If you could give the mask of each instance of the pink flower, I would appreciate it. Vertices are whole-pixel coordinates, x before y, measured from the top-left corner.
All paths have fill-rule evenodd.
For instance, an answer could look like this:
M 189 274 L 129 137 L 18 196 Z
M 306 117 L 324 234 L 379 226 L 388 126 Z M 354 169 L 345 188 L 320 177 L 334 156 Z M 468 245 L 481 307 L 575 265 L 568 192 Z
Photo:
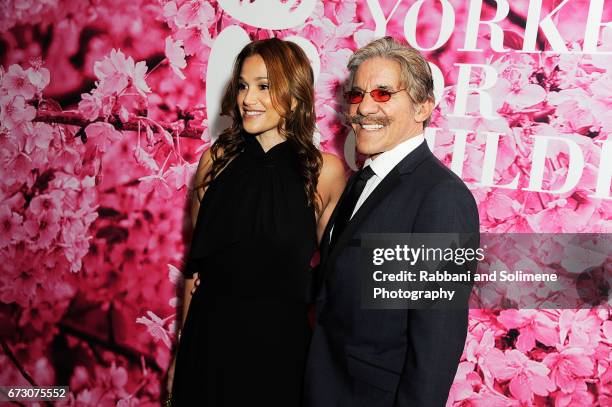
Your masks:
M 127 110 L 125 106 L 121 106 L 119 109 L 118 115 L 122 123 L 125 123 L 129 121 L 130 115 L 129 111 Z
M 500 78 L 495 88 L 499 87 L 499 92 L 495 95 L 498 100 L 504 101 L 513 107 L 520 110 L 537 104 L 545 100 L 546 96 L 546 91 L 539 85 L 528 83 L 523 83 L 516 81 L 513 83 L 504 78 Z
M 534 349 L 536 339 L 547 346 L 552 346 L 559 343 L 559 336 L 557 331 L 555 322 L 551 321 L 547 315 L 535 310 L 502 310 L 497 320 L 508 329 L 518 329 L 520 333 L 516 343 L 516 348 L 524 353 Z
M 594 399 L 593 394 L 589 391 L 585 382 L 580 380 L 577 384 L 575 389 L 569 393 L 566 393 L 561 391 L 554 393 L 555 407 L 573 407 L 594 406 Z M 604 401 L 605 395 L 601 394 L 599 399 L 600 403 L 599 406 L 609 405 Z
M 82 99 L 78 105 L 79 114 L 80 112 L 87 121 L 93 121 L 97 119 L 99 115 L 100 111 L 102 107 L 102 102 L 96 94 L 84 93 L 80 95 Z
M 35 247 L 44 249 L 49 248 L 54 239 L 56 238 L 60 230 L 59 215 L 57 211 L 43 211 L 34 219 L 27 219 L 24 223 L 24 228 L 35 243 Z
M 500 106 L 507 103 L 512 110 L 520 111 L 528 107 L 533 106 L 544 101 L 547 94 L 541 83 L 534 83 L 533 74 L 538 65 L 535 59 L 531 56 L 516 54 L 507 54 L 495 61 L 492 65 L 497 69 L 500 74 L 497 82 L 491 92 L 494 101 Z
M 169 60 L 170 66 L 179 78 L 185 79 L 185 76 L 181 70 L 187 66 L 185 59 L 185 52 L 182 47 L 183 43 L 181 40 L 173 41 L 171 37 L 166 37 L 165 44 L 165 52 L 166 56 Z
M 467 362 L 461 362 L 458 367 L 454 381 L 450 390 L 447 405 L 451 405 L 455 402 L 466 399 L 474 394 L 474 386 L 482 383 L 480 376 L 474 371 L 475 363 Z
M 102 405 L 110 405 L 111 400 L 109 400 L 109 396 L 105 389 L 99 387 L 95 387 L 90 389 L 85 389 L 78 394 L 75 405 L 91 406 L 95 406 L 99 405 L 103 401 L 107 402 Z
M 608 52 L 612 51 L 612 28 L 607 24 L 601 33 L 601 38 L 600 45 L 597 50 L 602 54 L 596 54 L 592 55 L 592 61 L 595 66 L 599 67 L 608 71 L 608 72 L 612 72 L 612 62 L 608 56 L 604 52 Z
M 47 87 L 50 82 L 50 73 L 48 69 L 39 66 L 36 70 L 31 68 L 27 70 L 28 78 L 32 84 L 36 87 L 37 91 L 40 92 L 46 87 Z
M 211 48 L 214 41 L 210 33 L 207 28 L 195 27 L 191 27 L 179 31 L 173 36 L 178 40 L 183 41 L 183 45 L 186 55 L 193 55 L 197 57 L 201 60 L 206 61 Z
M 104 95 L 116 95 L 124 91 L 128 87 L 129 83 L 129 77 L 125 75 L 118 73 L 112 73 L 106 77 L 97 84 L 97 89 Z
M 564 344 L 569 333 L 569 346 L 593 349 L 599 344 L 600 337 L 599 333 L 601 323 L 597 316 L 587 309 L 581 310 L 563 310 L 559 317 L 560 343 Z
M 473 335 L 469 335 L 465 347 L 465 356 L 467 361 L 477 363 L 482 371 L 485 383 L 492 387 L 493 385 L 494 378 L 487 366 L 485 362 L 487 359 L 488 352 L 495 347 L 495 338 L 493 330 L 487 328 L 481 335 L 480 339 L 478 341 L 478 336 Z
M 365 29 L 360 29 L 354 32 L 354 39 L 357 46 L 358 47 L 362 47 L 366 45 L 370 42 L 376 39 L 375 33 L 373 30 Z
M 37 384 L 40 385 L 52 386 L 55 382 L 55 371 L 52 365 L 47 357 L 39 357 L 34 363 L 32 371 L 32 375 Z
M 23 237 L 23 232 L 21 228 L 21 224 L 24 217 L 14 212 L 6 205 L 2 205 L 0 208 L 0 248 L 3 248 L 12 243 L 21 240 Z
M 83 366 L 76 366 L 73 371 L 72 377 L 70 379 L 70 388 L 72 392 L 78 392 L 86 386 L 90 378 L 88 370 Z
M 16 64 L 12 64 L 9 68 L 8 72 L 4 75 L 2 82 L 2 86 L 8 90 L 9 96 L 20 96 L 27 100 L 32 99 L 37 91 L 37 88 L 31 82 L 28 76 L 28 71 L 31 70 L 24 71 L 22 67 Z
M 565 349 L 558 353 L 554 352 L 549 354 L 543 359 L 543 363 L 548 366 L 551 371 L 550 377 L 564 393 L 569 393 L 575 391 L 578 383 L 584 383 L 584 378 L 593 374 L 594 365 L 592 360 L 585 352 L 582 348 L 571 347 Z
M 145 61 L 141 61 L 133 65 L 133 63 L 130 67 L 130 76 L 132 80 L 133 84 L 138 92 L 143 96 L 151 91 L 145 80 L 145 75 L 148 69 Z
M 527 217 L 529 223 L 533 230 L 550 233 L 566 233 L 578 231 L 582 232 L 592 219 L 595 208 L 595 202 L 589 200 L 585 200 L 566 199 L 562 198 L 557 200 L 550 201 L 545 209 Z M 564 179 L 562 176 L 558 178 Z
M 143 324 L 146 326 L 149 333 L 156 341 L 161 340 L 169 349 L 171 346 L 171 342 L 168 330 L 164 326 L 166 320 L 162 319 L 155 314 L 151 311 L 146 311 L 150 318 L 144 317 L 140 317 L 136 319 L 137 323 Z
M 120 140 L 122 135 L 109 123 L 101 122 L 90 123 L 85 129 L 88 138 L 88 142 L 91 142 L 100 152 L 106 152 L 114 142 Z
M 585 134 L 596 122 L 596 120 L 592 113 L 592 110 L 590 106 L 591 98 L 583 97 L 585 98 L 568 100 L 561 103 L 556 110 L 556 116 L 559 118 L 561 131 L 562 129 L 564 133 L 572 133 Z
M 351 22 L 355 19 L 356 13 L 356 0 L 343 0 L 345 1 L 331 2 L 327 2 L 325 9 L 326 15 L 331 15 L 338 24 L 347 22 Z
M 10 130 L 14 129 L 22 123 L 30 121 L 34 119 L 36 115 L 36 110 L 34 107 L 27 105 L 23 96 L 19 95 L 14 97 L 8 96 L 0 99 L 0 121 L 4 127 Z
M 168 275 L 169 281 L 173 283 L 174 285 L 178 285 L 182 280 L 182 276 L 180 270 L 171 264 L 167 264 L 168 268 Z
M 147 194 L 153 192 L 157 194 L 161 199 L 169 199 L 172 195 L 172 191 L 169 186 L 165 178 L 165 173 L 162 172 L 163 168 L 156 174 L 150 175 L 139 178 L 140 183 L 138 187 L 142 194 Z
M 146 62 L 142 61 L 135 63 L 132 57 L 126 57 L 121 50 L 112 49 L 110 55 L 106 57 L 101 61 L 97 61 L 94 65 L 94 72 L 100 81 L 98 88 L 105 96 L 122 92 L 129 84 L 133 85 L 142 96 L 151 91 L 145 81 L 145 76 L 147 69 Z
M 131 395 L 126 398 L 122 398 L 117 402 L 116 407 L 135 407 L 140 406 L 142 402 L 137 398 Z
M 171 0 L 166 3 L 163 7 L 163 11 L 162 16 L 163 14 L 164 19 L 171 19 L 175 18 L 178 11 L 178 7 L 176 3 L 176 2 Z
M 27 125 L 24 131 L 26 138 L 24 150 L 29 153 L 30 153 L 36 148 L 47 152 L 50 144 L 54 137 L 54 128 L 50 125 L 46 123 L 34 122 L 31 126 Z
M 504 395 L 497 391 L 493 390 L 487 386 L 483 386 L 479 393 L 475 393 L 459 406 L 472 407 L 520 407 L 520 402 Z
M 61 206 L 61 201 L 64 196 L 64 191 L 58 190 L 53 190 L 46 194 L 39 195 L 34 197 L 30 202 L 29 211 L 34 214 L 40 214 L 46 211 L 59 211 Z
M 11 160 L 8 163 L 8 170 L 5 174 L 6 180 L 10 184 L 17 182 L 30 182 L 33 178 L 31 172 L 32 169 L 36 168 L 35 165 L 39 167 L 46 165 L 46 157 L 43 150 L 38 150 L 36 154 L 27 154 L 21 151 Z
M 555 385 L 548 377 L 549 369 L 542 363 L 531 360 L 517 349 L 506 350 L 504 354 L 500 349 L 495 348 L 490 351 L 487 356 L 486 362 L 489 368 L 497 379 L 503 381 L 510 380 L 509 385 L 510 393 L 520 401 L 528 403 L 532 402 L 534 394 L 541 396 L 545 396 L 555 389 Z
M 123 367 L 117 367 L 114 361 L 113 361 L 109 372 L 111 380 L 112 386 L 119 389 L 123 388 L 127 384 L 128 378 L 126 369 Z
M 190 27 L 194 26 L 209 27 L 216 19 L 214 8 L 207 2 L 194 1 L 192 0 L 184 3 L 178 10 L 175 21 L 178 27 Z
M 194 175 L 197 168 L 197 163 L 195 162 L 193 163 L 186 163 L 179 165 L 171 166 L 168 170 L 168 174 L 167 179 L 169 184 L 173 186 L 177 191 L 185 187 L 189 187 L 194 178 Z
M 118 74 L 127 76 L 129 73 L 129 60 L 131 57 L 127 58 L 121 50 L 117 50 L 113 48 L 108 56 L 107 56 L 101 61 L 97 61 L 94 65 L 94 73 L 98 79 L 103 80 L 111 75 Z
M 603 322 L 602 327 L 602 331 L 604 335 L 608 342 L 612 345 L 612 321 L 608 320 Z
M 159 166 L 153 157 L 148 153 L 140 146 L 136 146 L 134 149 L 133 156 L 137 163 L 148 169 L 152 171 L 159 171 Z
M 520 210 L 520 204 L 510 196 L 509 192 L 498 189 L 492 189 L 481 205 L 482 208 L 484 208 L 489 220 L 494 223 L 505 220 L 509 218 L 515 218 Z

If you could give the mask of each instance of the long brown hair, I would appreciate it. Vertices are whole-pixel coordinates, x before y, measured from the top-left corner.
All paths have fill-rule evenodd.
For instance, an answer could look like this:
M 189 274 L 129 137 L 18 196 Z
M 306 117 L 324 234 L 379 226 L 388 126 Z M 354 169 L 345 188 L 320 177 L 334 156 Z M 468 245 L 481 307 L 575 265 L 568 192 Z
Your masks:
M 222 99 L 221 114 L 230 116 L 232 120 L 231 126 L 223 131 L 211 148 L 212 168 L 205 180 L 205 185 L 214 179 L 219 173 L 242 149 L 244 142 L 242 121 L 237 103 L 240 73 L 245 59 L 253 55 L 260 55 L 266 66 L 270 87 L 271 100 L 275 109 L 281 116 L 277 131 L 285 138 L 297 155 L 298 168 L 303 179 L 308 205 L 319 211 L 317 196 L 317 183 L 322 163 L 322 155 L 312 142 L 316 119 L 314 104 L 314 77 L 308 58 L 302 49 L 294 43 L 274 38 L 252 42 L 245 46 L 237 56 L 231 77 Z M 292 99 L 297 103 L 292 110 Z

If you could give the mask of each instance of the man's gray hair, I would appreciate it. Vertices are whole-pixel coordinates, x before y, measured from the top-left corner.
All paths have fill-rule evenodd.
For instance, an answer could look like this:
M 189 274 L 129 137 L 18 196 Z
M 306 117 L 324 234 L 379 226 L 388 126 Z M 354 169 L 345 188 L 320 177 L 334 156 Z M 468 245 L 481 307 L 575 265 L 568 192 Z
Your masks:
M 433 84 L 433 79 L 431 70 L 428 64 L 418 50 L 389 36 L 387 36 L 371 42 L 362 48 L 358 49 L 350 58 L 347 66 L 349 70 L 349 83 L 352 86 L 357 69 L 364 62 L 369 59 L 378 57 L 393 60 L 398 62 L 400 66 L 401 78 L 401 86 L 407 88 L 407 91 L 413 103 L 423 103 L 429 100 L 434 101 Z M 423 124 L 425 128 L 430 123 L 430 117 Z

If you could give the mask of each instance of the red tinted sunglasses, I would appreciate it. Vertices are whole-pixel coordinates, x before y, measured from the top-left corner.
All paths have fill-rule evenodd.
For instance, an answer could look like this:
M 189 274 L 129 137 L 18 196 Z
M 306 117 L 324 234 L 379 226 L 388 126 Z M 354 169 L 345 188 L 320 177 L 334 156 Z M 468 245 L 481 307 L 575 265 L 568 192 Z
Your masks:
M 359 90 L 351 90 L 344 93 L 346 100 L 349 104 L 357 104 L 362 102 L 365 96 L 365 93 L 369 93 L 372 98 L 375 102 L 385 102 L 389 101 L 392 95 L 401 91 L 406 90 L 406 88 L 395 91 L 391 91 L 384 89 L 380 88 L 376 88 L 368 92 L 366 92 Z

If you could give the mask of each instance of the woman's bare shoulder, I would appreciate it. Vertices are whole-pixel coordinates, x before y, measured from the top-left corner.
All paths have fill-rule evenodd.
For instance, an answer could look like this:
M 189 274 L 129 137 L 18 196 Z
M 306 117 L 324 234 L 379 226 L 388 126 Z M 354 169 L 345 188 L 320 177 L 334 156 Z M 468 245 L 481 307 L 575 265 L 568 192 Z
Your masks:
M 333 182 L 340 177 L 344 180 L 346 179 L 345 174 L 345 168 L 341 159 L 335 155 L 330 153 L 323 152 L 322 154 L 323 160 L 321 170 L 319 177 L 319 182 L 327 183 L 328 182 Z
M 346 176 L 344 164 L 340 158 L 333 154 L 329 153 L 322 153 L 323 161 L 318 181 L 318 191 L 324 203 L 325 204 L 339 195 L 342 191 L 346 182 Z

